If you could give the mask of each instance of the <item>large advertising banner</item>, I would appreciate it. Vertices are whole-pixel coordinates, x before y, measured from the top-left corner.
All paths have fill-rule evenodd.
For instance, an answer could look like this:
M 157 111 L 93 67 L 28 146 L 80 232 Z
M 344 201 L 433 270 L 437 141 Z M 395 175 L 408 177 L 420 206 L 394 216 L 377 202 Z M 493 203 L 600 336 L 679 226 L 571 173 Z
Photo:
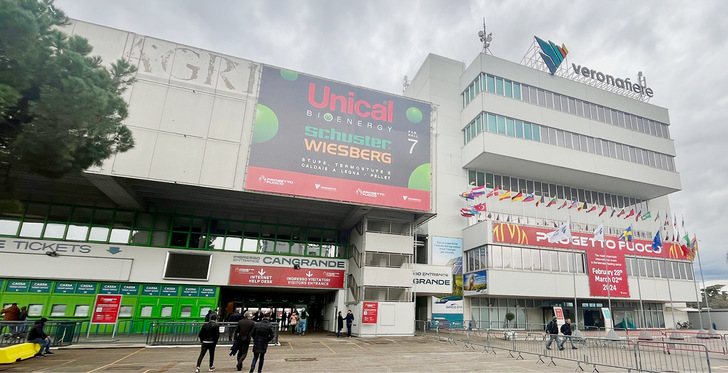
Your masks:
M 339 270 L 315 269 L 310 268 L 306 269 L 296 269 L 289 267 L 257 266 L 235 265 L 231 265 L 229 280 L 229 285 L 268 286 L 297 287 L 314 288 L 343 288 L 344 282 L 344 270 Z
M 625 257 L 619 253 L 600 253 L 594 250 L 587 250 L 586 254 L 588 265 L 588 271 L 590 291 L 590 295 L 594 296 L 629 297 L 629 291 L 626 270 Z
M 632 255 L 656 258 L 664 258 L 688 260 L 684 253 L 673 245 L 665 245 L 660 249 L 656 251 L 652 249 L 652 241 L 644 240 L 634 240 L 630 242 L 625 242 L 613 236 L 605 236 L 604 242 L 594 239 L 593 234 L 572 232 L 572 238 L 552 243 L 548 242 L 547 234 L 554 230 L 546 228 L 530 227 L 500 223 L 494 223 L 493 228 L 493 242 L 567 249 L 582 250 L 586 252 L 590 290 L 590 295 L 595 296 L 630 297 L 626 271 L 625 255 Z
M 245 185 L 245 189 L 259 191 L 424 211 L 430 211 L 430 127 L 431 105 L 423 102 L 343 84 L 272 67 L 263 66 L 256 116 Z
M 468 296 L 487 293 L 487 270 L 481 270 L 472 273 L 468 273 L 463 275 L 463 295 Z
M 462 326 L 464 318 L 463 317 L 464 306 L 462 297 L 458 296 L 449 296 L 444 298 L 432 297 L 432 320 L 442 326 L 444 324 L 440 321 L 447 321 L 444 325 L 455 326 Z

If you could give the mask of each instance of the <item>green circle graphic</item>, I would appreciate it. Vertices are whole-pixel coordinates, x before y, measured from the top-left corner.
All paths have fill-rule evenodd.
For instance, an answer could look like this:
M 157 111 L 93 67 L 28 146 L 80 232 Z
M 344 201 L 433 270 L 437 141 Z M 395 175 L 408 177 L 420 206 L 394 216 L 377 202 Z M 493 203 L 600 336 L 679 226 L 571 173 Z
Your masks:
M 409 121 L 413 123 L 419 123 L 422 121 L 423 117 L 422 113 L 418 108 L 414 107 L 409 107 L 406 112 L 406 116 Z
M 330 113 L 325 113 L 324 115 L 324 119 L 327 121 L 332 121 L 333 119 L 333 115 Z
M 295 81 L 298 77 L 298 73 L 294 72 L 295 71 L 284 70 L 280 70 L 280 74 L 283 79 L 290 81 Z
M 273 110 L 266 106 L 261 104 L 257 105 L 256 117 L 254 125 L 253 143 L 263 143 L 273 138 L 277 134 L 279 126 L 278 118 Z
M 429 191 L 430 189 L 430 164 L 426 163 L 419 166 L 412 172 L 409 178 L 408 184 L 408 188 Z

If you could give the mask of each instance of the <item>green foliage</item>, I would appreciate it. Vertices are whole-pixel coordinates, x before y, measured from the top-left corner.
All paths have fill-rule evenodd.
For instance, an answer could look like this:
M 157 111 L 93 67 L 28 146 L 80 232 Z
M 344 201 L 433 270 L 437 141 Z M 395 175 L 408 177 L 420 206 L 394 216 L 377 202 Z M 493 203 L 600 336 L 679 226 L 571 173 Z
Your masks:
M 515 318 L 515 315 L 513 313 L 509 312 L 505 314 L 505 316 L 506 320 L 510 322 L 511 321 Z
M 0 0 L 0 95 L 0 163 L 8 169 L 28 171 L 49 177 L 60 177 L 68 173 L 84 170 L 93 165 L 101 165 L 102 161 L 115 153 L 130 150 L 134 144 L 131 132 L 122 123 L 128 114 L 127 105 L 121 96 L 126 88 L 133 82 L 135 67 L 120 59 L 107 70 L 99 57 L 90 56 L 92 49 L 87 40 L 77 36 L 69 37 L 57 29 L 69 23 L 65 14 L 54 6 L 53 0 Z
M 705 298 L 707 293 L 707 299 L 709 307 L 713 309 L 728 309 L 728 292 L 720 290 L 726 285 L 716 284 L 705 288 L 700 290 L 701 294 L 701 302 L 699 305 L 695 302 L 691 303 L 687 303 L 689 307 L 698 308 L 706 308 Z

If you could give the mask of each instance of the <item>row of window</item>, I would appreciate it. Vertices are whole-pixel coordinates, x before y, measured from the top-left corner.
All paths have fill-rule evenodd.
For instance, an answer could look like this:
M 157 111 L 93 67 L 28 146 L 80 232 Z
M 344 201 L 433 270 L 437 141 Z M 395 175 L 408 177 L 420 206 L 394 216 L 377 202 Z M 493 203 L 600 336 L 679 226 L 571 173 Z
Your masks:
M 629 206 L 647 211 L 647 202 L 639 199 L 591 190 L 572 187 L 539 181 L 496 174 L 473 170 L 468 170 L 469 185 L 485 186 L 487 188 L 494 189 L 497 185 L 500 190 L 509 190 L 515 192 L 522 192 L 527 195 L 533 193 L 537 196 L 547 196 L 547 203 L 551 198 L 555 197 L 559 199 L 572 200 L 621 208 Z
M 674 172 L 676 171 L 673 156 L 602 139 L 522 121 L 486 112 L 482 112 L 463 129 L 464 144 L 466 144 L 483 132 L 495 133 L 522 139 L 535 141 L 566 148 L 639 164 Z
M 24 204 L 22 211 L 14 212 L 0 212 L 0 236 L 137 245 L 145 246 L 255 252 L 330 257 L 346 257 L 347 234 L 330 229 L 272 224 L 169 214 L 126 211 L 103 208 L 29 202 Z
M 549 272 L 574 273 L 585 273 L 585 253 L 574 251 L 561 251 L 493 245 L 477 247 L 465 252 L 467 273 L 488 268 Z M 670 261 L 658 259 L 626 256 L 626 275 L 650 278 L 663 278 L 689 280 L 693 280 L 693 270 L 691 262 L 681 261 Z
M 365 256 L 364 265 L 367 266 L 380 267 L 397 268 L 401 268 L 407 264 L 411 264 L 413 256 L 412 255 L 402 254 L 386 253 L 366 251 Z
M 670 139 L 669 125 L 596 104 L 527 85 L 515 82 L 488 74 L 482 73 L 461 93 L 464 108 L 479 94 L 484 91 L 555 110 L 617 126 L 658 137 Z
M 363 301 L 388 302 L 414 302 L 414 295 L 411 288 L 401 287 L 383 287 L 365 286 L 363 289 Z

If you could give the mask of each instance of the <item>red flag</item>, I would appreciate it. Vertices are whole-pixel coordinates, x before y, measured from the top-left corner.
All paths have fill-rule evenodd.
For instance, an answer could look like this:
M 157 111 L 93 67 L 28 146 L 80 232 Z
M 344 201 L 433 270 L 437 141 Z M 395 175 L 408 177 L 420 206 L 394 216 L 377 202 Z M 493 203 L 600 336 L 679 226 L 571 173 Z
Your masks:
M 596 205 L 594 205 L 586 212 L 588 213 L 596 210 L 597 209 Z
M 497 196 L 499 195 L 499 191 L 498 187 L 494 187 L 496 188 L 494 189 L 486 195 L 486 198 L 493 196 Z
M 567 206 L 567 201 L 565 200 L 563 204 L 563 205 L 558 208 L 559 209 L 563 208 Z
M 476 204 L 474 207 L 477 211 L 482 212 L 488 211 L 487 210 L 485 202 L 480 204 Z
M 601 211 L 598 216 L 602 216 L 600 215 L 604 214 L 607 210 L 606 204 Z
M 625 216 L 625 219 L 630 217 L 634 215 L 635 214 L 634 209 L 631 209 L 631 210 L 627 216 Z

